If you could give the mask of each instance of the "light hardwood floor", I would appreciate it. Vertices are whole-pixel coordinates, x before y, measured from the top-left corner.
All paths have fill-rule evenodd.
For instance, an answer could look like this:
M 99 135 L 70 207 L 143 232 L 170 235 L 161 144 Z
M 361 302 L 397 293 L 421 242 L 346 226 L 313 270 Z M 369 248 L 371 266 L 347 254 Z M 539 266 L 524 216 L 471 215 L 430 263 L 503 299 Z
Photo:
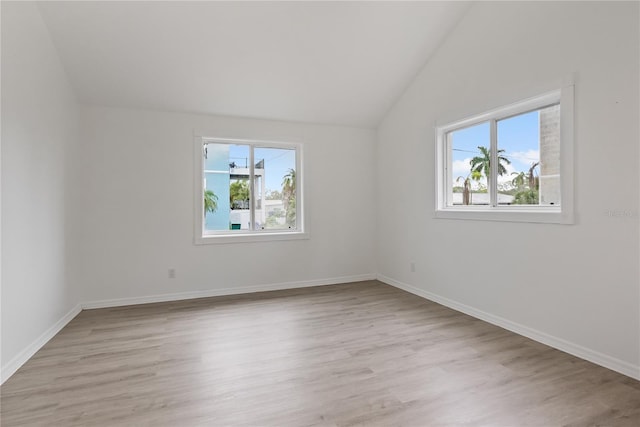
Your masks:
M 401 426 L 640 426 L 640 382 L 386 285 L 375 281 L 313 288 L 83 311 L 1 387 L 1 426 L 27 425 L 92 426 L 146 425 L 161 426 Z

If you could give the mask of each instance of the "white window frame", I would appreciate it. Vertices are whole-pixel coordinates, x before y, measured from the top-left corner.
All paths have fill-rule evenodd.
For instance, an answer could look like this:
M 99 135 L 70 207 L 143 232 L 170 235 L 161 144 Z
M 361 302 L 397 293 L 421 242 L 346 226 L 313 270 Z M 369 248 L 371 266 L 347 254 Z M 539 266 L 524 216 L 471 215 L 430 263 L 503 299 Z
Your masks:
M 198 245 L 274 241 L 308 239 L 309 235 L 305 227 L 304 200 L 303 157 L 302 144 L 248 139 L 237 139 L 195 136 L 194 145 L 194 243 Z M 210 143 L 250 145 L 250 182 L 254 183 L 254 169 L 253 154 L 255 148 L 277 148 L 294 149 L 296 153 L 296 229 L 256 230 L 227 230 L 205 231 L 204 226 L 204 202 L 203 198 L 204 188 L 204 145 Z M 250 187 L 251 213 L 252 219 L 255 212 L 254 187 L 252 183 Z
M 574 85 L 570 84 L 558 90 L 518 102 L 442 126 L 436 126 L 436 185 L 435 218 L 497 221 L 572 224 L 574 220 L 573 199 L 573 151 L 574 129 Z M 449 169 L 451 164 L 449 143 L 446 136 L 451 132 L 486 122 L 490 122 L 490 132 L 492 164 L 497 164 L 497 145 L 496 122 L 500 120 L 560 103 L 560 180 L 561 206 L 513 206 L 501 206 L 497 204 L 497 174 L 492 174 L 489 185 L 491 196 L 490 206 L 447 206 L 447 196 L 452 185 Z

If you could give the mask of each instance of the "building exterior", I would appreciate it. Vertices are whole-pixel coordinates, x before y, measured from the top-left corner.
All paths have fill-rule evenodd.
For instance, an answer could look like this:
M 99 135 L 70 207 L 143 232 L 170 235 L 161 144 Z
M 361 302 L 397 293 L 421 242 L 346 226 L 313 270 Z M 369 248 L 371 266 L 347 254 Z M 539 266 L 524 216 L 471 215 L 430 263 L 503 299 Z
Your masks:
M 540 110 L 539 115 L 540 155 L 539 200 L 541 205 L 560 205 L 561 201 L 560 192 L 560 105 L 554 105 Z

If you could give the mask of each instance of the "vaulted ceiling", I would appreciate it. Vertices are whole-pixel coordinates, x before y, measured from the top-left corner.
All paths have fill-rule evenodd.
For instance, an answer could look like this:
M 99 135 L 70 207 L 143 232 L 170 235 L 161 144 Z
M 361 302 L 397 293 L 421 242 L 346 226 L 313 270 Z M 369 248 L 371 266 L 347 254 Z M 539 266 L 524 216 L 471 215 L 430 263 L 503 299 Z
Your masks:
M 39 7 L 72 85 L 80 102 L 100 105 L 203 113 L 365 127 L 375 127 L 469 7 L 465 2 L 137 2 L 41 2 Z

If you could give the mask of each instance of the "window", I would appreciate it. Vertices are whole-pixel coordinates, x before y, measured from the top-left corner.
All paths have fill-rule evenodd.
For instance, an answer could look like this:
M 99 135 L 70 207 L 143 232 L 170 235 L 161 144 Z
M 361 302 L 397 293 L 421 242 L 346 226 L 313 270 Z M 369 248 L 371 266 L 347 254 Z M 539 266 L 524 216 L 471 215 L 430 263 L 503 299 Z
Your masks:
M 573 221 L 572 191 L 573 86 L 501 108 L 444 126 L 436 127 L 437 189 L 436 218 L 518 221 L 529 222 L 569 223 Z
M 220 243 L 261 240 L 276 240 L 304 238 L 302 207 L 301 149 L 299 145 L 256 141 L 203 138 L 196 138 L 196 188 L 196 243 Z

